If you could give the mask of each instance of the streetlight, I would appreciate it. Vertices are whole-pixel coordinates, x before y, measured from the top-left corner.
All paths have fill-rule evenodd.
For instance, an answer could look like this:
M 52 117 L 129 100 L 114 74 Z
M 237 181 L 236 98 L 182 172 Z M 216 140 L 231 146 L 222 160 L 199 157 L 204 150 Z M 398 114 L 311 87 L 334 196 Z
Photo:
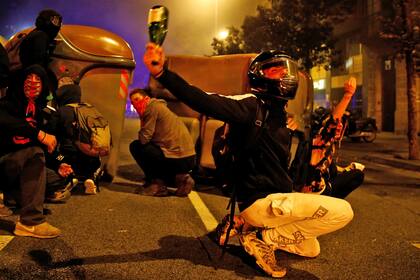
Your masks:
M 217 37 L 219 40 L 223 40 L 227 38 L 229 34 L 229 31 L 226 29 L 224 29 L 222 30 L 217 33 Z

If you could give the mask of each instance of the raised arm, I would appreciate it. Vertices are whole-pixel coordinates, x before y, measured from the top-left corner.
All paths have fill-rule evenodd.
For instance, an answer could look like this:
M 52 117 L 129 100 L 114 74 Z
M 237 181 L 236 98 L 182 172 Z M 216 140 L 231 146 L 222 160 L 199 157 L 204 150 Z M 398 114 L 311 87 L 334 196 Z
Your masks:
M 338 104 L 337 104 L 332 113 L 333 116 L 335 120 L 340 119 L 340 121 L 342 117 L 356 90 L 356 80 L 354 77 L 350 77 L 348 81 L 345 82 L 344 87 L 344 94 L 342 98 Z
M 162 48 L 157 46 L 152 43 L 148 43 L 144 57 L 144 63 L 154 77 L 166 88 L 180 100 L 195 110 L 208 116 L 224 121 L 242 123 L 249 122 L 251 117 L 254 118 L 257 104 L 255 96 L 251 94 L 228 97 L 215 94 L 209 94 L 198 88 L 189 84 L 177 74 L 164 68 L 164 62 L 165 56 Z M 153 64 L 152 61 L 157 61 L 159 64 Z

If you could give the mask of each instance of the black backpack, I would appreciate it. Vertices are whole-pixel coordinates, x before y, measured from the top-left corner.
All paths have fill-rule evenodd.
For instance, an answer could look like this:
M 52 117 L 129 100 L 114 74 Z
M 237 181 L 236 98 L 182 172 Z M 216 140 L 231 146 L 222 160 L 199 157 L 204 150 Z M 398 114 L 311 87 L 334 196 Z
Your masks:
M 235 160 L 235 153 L 232 146 L 231 148 L 232 139 L 230 139 L 230 129 L 229 124 L 225 122 L 223 125 L 215 130 L 211 152 L 216 166 L 216 176 L 217 184 L 219 184 L 223 191 L 231 192 L 226 188 L 229 188 L 229 180 L 232 169 L 233 163 Z M 248 151 L 254 146 L 261 134 L 263 125 L 268 116 L 268 110 L 265 108 L 262 100 L 258 99 L 254 125 L 252 131 L 247 135 L 247 139 L 243 142 L 243 146 L 239 148 L 242 151 Z

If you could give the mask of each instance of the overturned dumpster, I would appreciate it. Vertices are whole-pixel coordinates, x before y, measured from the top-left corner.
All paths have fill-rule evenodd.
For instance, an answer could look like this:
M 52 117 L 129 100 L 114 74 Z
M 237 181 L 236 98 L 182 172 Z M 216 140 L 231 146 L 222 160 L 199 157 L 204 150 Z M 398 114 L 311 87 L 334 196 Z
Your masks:
M 124 116 L 128 86 L 131 82 L 132 72 L 135 67 L 135 60 L 131 49 L 127 42 L 117 35 L 105 30 L 95 27 L 75 25 L 63 25 L 56 39 L 57 44 L 55 49 L 50 67 L 58 77 L 64 75 L 69 75 L 79 82 L 82 89 L 82 101 L 93 104 L 104 116 L 109 122 L 111 130 L 113 147 L 109 156 L 106 160 L 105 167 L 108 174 L 112 176 L 116 175 L 118 159 L 119 146 L 124 124 Z

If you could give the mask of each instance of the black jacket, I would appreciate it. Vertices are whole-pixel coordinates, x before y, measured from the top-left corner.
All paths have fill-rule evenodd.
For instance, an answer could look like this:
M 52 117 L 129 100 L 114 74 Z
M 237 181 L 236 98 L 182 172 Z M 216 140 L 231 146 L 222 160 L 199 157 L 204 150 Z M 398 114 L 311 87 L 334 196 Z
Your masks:
M 34 127 L 29 124 L 26 120 L 26 110 L 28 103 L 23 91 L 23 80 L 20 80 L 18 91 L 11 93 L 10 91 L 4 98 L 0 99 L 0 156 L 10 153 L 29 146 L 40 145 L 37 139 L 38 132 L 43 125 L 44 116 L 42 110 L 46 104 L 46 98 L 48 94 L 48 90 L 44 86 L 40 96 L 36 99 L 36 111 L 35 116 L 36 126 Z M 35 73 L 41 77 L 41 81 L 45 86 L 46 74 L 42 67 L 38 65 L 33 65 L 25 70 L 23 77 L 31 73 Z M 18 144 L 13 140 L 15 136 L 25 137 L 30 139 L 29 143 L 22 144 Z
M 157 80 L 167 89 L 178 98 L 195 110 L 209 116 L 229 123 L 232 142 L 232 147 L 236 148 L 235 152 L 236 158 L 233 174 L 236 187 L 240 211 L 248 207 L 256 200 L 264 197 L 271 193 L 285 193 L 292 192 L 292 182 L 287 173 L 290 143 L 290 131 L 286 127 L 286 121 L 285 102 L 272 98 L 265 99 L 264 103 L 269 112 L 268 117 L 256 142 L 252 149 L 245 151 L 239 147 L 244 147 L 251 131 L 254 130 L 258 100 L 255 94 L 231 96 L 224 96 L 213 94 L 208 94 L 196 87 L 190 85 L 175 73 L 166 69 Z
M 60 152 L 66 157 L 78 152 L 77 147 L 73 144 L 74 123 L 76 119 L 73 107 L 65 106 L 66 104 L 77 103 L 81 103 L 81 89 L 79 85 L 66 85 L 59 88 L 57 92 L 57 97 L 56 99 L 58 107 L 59 107 L 56 113 L 53 114 L 51 120 L 49 124 L 49 131 L 56 135 L 57 139 L 60 144 Z

